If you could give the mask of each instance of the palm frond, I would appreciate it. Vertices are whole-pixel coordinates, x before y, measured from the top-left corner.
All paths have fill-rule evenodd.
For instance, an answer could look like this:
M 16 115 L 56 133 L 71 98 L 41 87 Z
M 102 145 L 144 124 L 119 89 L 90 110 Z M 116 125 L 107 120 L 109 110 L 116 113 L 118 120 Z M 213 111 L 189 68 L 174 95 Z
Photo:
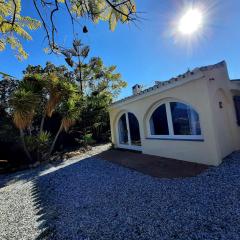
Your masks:
M 26 91 L 25 89 L 21 89 L 16 90 L 10 100 L 10 103 L 13 109 L 13 120 L 16 127 L 20 129 L 24 129 L 30 125 L 34 116 L 35 110 L 39 102 L 39 96 L 34 93 L 30 91 Z

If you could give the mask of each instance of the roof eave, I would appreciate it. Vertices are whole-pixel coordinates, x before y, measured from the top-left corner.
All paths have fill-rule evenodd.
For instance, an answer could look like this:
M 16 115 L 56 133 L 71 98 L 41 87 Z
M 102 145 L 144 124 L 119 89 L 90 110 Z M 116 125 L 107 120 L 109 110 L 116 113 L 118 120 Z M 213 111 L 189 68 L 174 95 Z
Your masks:
M 164 86 L 160 86 L 156 85 L 148 89 L 144 90 L 141 94 L 135 95 L 133 95 L 122 100 L 116 102 L 111 105 L 110 108 L 120 107 L 121 106 L 127 104 L 143 99 L 143 98 L 158 94 L 172 89 L 183 85 L 188 83 L 192 81 L 198 80 L 204 77 L 205 75 L 199 70 L 197 69 L 193 72 L 195 73 L 187 78 L 182 78 L 180 81 L 180 79 L 174 83 L 170 82 L 167 84 L 166 85 L 166 81 Z

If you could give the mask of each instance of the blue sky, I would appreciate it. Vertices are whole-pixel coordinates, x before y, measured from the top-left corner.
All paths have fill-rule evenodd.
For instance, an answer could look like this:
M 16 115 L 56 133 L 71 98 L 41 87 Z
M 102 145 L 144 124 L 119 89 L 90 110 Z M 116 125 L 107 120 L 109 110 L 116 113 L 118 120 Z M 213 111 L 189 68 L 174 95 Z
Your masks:
M 226 1 L 220 0 L 188 0 L 148 0 L 144 1 L 136 0 L 137 6 L 137 10 L 141 12 L 141 22 L 137 23 L 137 28 L 134 24 L 126 25 L 119 24 L 114 32 L 110 31 L 106 22 L 95 25 L 91 24 L 86 20 L 81 20 L 81 26 L 86 24 L 89 30 L 88 34 L 83 35 L 79 25 L 80 35 L 84 43 L 90 45 L 91 49 L 91 56 L 98 56 L 102 57 L 106 65 L 117 65 L 117 69 L 122 75 L 124 80 L 128 82 L 128 87 L 122 91 L 120 98 L 131 94 L 131 88 L 135 83 L 143 84 L 145 88 L 153 85 L 155 81 L 167 80 L 186 71 L 189 67 L 190 69 L 200 66 L 217 63 L 222 60 L 226 60 L 228 65 L 230 78 L 240 78 L 240 13 L 239 15 L 240 4 L 240 0 L 230 0 Z M 30 55 L 28 59 L 20 62 L 13 56 L 13 52 L 8 49 L 0 54 L 0 71 L 8 73 L 20 79 L 22 75 L 22 72 L 28 64 L 37 65 L 44 65 L 46 61 L 50 61 L 57 65 L 64 64 L 64 59 L 58 56 L 44 54 L 43 49 L 47 45 L 43 41 L 43 30 L 32 32 L 33 41 L 23 44 Z M 176 29 L 172 22 L 177 22 L 177 20 L 186 7 L 191 5 L 204 7 L 205 17 L 205 22 L 202 31 L 190 43 L 185 39 L 171 33 Z M 72 37 L 69 22 L 64 14 L 56 16 L 56 21 L 58 25 L 59 39 L 65 46 L 70 46 Z M 35 15 L 34 9 L 24 0 L 25 6 L 24 15 Z

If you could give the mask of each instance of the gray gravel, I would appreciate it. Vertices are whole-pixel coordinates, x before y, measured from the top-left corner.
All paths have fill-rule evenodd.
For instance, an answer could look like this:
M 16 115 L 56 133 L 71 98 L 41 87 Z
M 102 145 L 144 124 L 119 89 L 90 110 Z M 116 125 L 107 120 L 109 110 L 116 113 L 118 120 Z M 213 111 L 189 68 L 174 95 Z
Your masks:
M 5 186 L 0 189 L 0 239 L 54 239 L 58 240 L 65 239 L 93 240 L 108 239 L 114 240 L 125 239 L 152 239 L 180 239 L 184 240 L 203 239 L 209 240 L 214 239 L 240 239 L 240 153 L 234 153 L 220 167 L 211 168 L 199 176 L 191 178 L 171 180 L 154 178 L 113 164 L 93 156 L 71 160 L 59 166 L 50 166 L 29 171 L 0 179 Z M 13 181 L 17 176 L 18 180 Z

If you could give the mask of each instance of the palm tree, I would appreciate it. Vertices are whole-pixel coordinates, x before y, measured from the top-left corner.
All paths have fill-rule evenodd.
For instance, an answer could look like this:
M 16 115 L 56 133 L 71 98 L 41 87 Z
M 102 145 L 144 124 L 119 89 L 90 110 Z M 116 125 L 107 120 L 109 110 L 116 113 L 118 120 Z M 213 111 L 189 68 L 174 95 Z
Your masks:
M 61 90 L 62 90 L 60 86 L 61 86 L 61 80 L 56 74 L 50 73 L 52 74 L 47 74 L 44 78 L 44 87 L 47 93 L 47 96 L 45 96 L 46 100 L 46 105 L 44 106 L 41 123 L 40 126 L 40 134 L 42 134 L 44 129 L 44 124 L 46 116 L 51 117 L 54 111 L 58 105 L 60 103 L 62 94 Z
M 60 133 L 64 130 L 67 132 L 68 131 L 70 127 L 74 125 L 78 117 L 79 117 L 80 109 L 79 103 L 81 99 L 81 95 L 80 95 L 76 86 L 70 83 L 65 82 L 64 87 L 63 94 L 63 98 L 61 104 L 59 108 L 59 112 L 61 113 L 62 117 L 61 123 L 57 133 L 52 143 L 49 153 L 49 155 L 51 155 L 54 149 L 55 145 Z
M 36 107 L 39 101 L 39 96 L 33 92 L 29 90 L 27 90 L 23 88 L 18 88 L 14 93 L 11 99 L 11 103 L 13 110 L 13 119 L 14 123 L 19 130 L 20 132 L 20 138 L 22 142 L 23 148 L 29 160 L 32 161 L 32 158 L 27 148 L 25 141 L 25 137 L 24 130 L 31 125 L 35 112 Z
M 47 74 L 43 75 L 35 74 L 26 76 L 12 96 L 10 101 L 13 112 L 13 119 L 14 123 L 20 132 L 20 137 L 23 148 L 29 160 L 32 161 L 33 158 L 30 153 L 37 152 L 37 159 L 45 159 L 46 155 L 48 158 L 52 153 L 60 133 L 64 130 L 67 131 L 72 126 L 79 115 L 80 107 L 79 109 L 80 94 L 77 85 L 66 79 L 61 79 L 55 74 Z M 50 148 L 49 150 L 50 137 L 50 133 L 44 131 L 44 120 L 46 116 L 51 117 L 53 112 L 57 110 L 61 114 L 62 118 L 59 129 L 51 144 Z M 33 124 L 36 113 L 40 114 L 42 119 L 39 127 L 35 127 L 35 130 L 33 134 L 29 133 L 28 136 L 26 130 Z
M 2 75 L 2 77 L 14 78 L 14 79 L 16 78 L 10 75 L 0 71 L 0 75 Z

